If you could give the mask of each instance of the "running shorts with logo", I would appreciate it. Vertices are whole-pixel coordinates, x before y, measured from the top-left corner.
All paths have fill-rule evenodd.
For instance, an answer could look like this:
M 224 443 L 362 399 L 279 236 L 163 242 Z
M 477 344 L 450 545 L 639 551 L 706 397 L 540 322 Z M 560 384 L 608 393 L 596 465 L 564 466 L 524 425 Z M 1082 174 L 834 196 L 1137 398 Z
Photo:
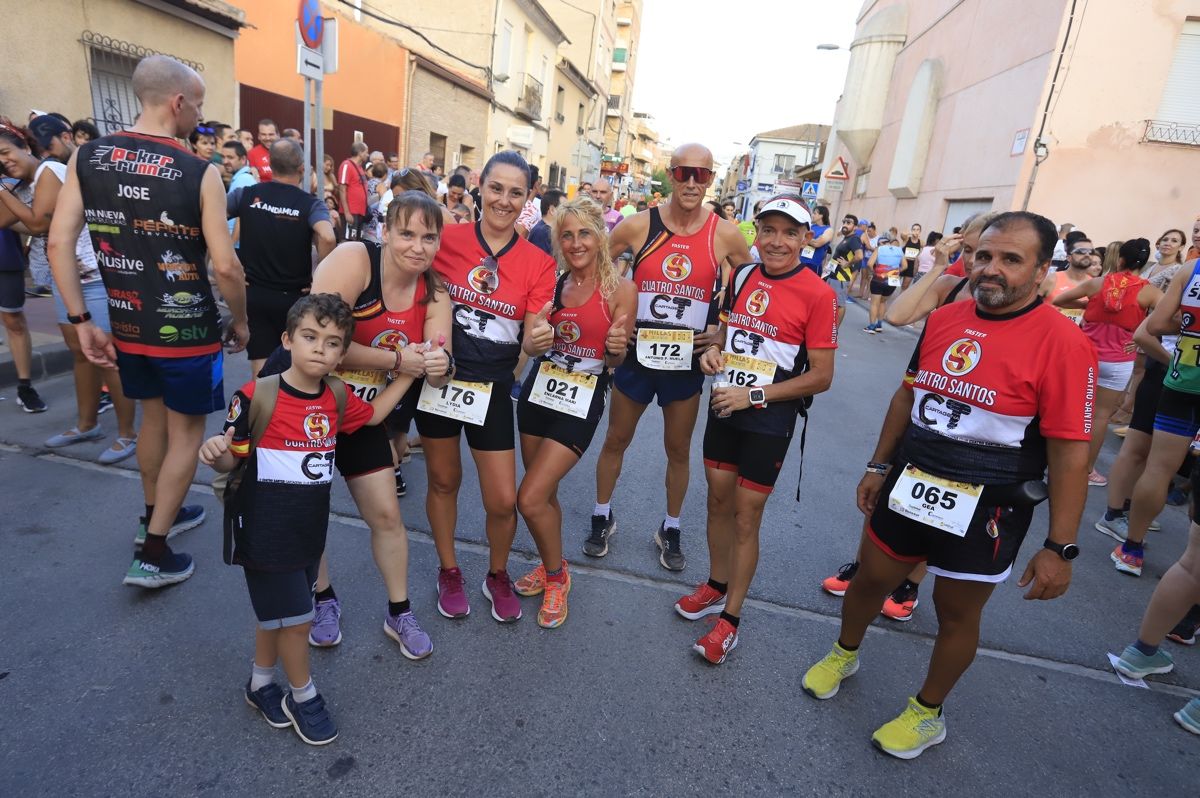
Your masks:
M 319 561 L 315 561 L 303 569 L 277 572 L 245 568 L 244 573 L 250 600 L 260 627 L 265 630 L 271 630 L 306 624 L 314 618 L 313 596 L 315 591 Z
M 1190 438 L 1195 436 L 1200 429 L 1200 394 L 1185 393 L 1169 387 L 1164 383 L 1159 398 L 1153 425 L 1153 430 Z
M 1191 274 L 1181 296 L 1180 307 L 1182 322 L 1171 363 L 1164 378 L 1163 389 L 1154 426 L 1156 430 L 1189 437 L 1194 436 L 1200 423 L 1200 260 L 1193 265 Z
M 870 536 L 887 554 L 904 561 L 928 560 L 931 572 L 953 578 L 990 582 L 1002 581 L 1007 575 L 1032 517 L 1032 505 L 1020 501 L 1022 483 L 1043 480 L 1047 468 L 1047 440 L 1090 441 L 1097 362 L 1094 347 L 1075 324 L 1039 299 L 1018 312 L 1001 315 L 985 314 L 972 302 L 953 302 L 930 314 L 903 383 L 913 391 L 913 408 L 901 446 L 878 499 L 869 527 Z M 917 495 L 919 486 L 957 493 L 948 505 Z M 919 471 L 895 488 L 907 464 Z M 973 503 L 975 508 L 966 519 L 962 510 Z M 913 516 L 930 517 L 928 525 Z
M 161 399 L 168 409 L 186 415 L 204 415 L 224 409 L 225 403 L 223 384 L 223 356 L 220 350 L 213 353 L 188 357 L 163 357 L 128 353 L 117 347 L 117 363 L 124 395 L 128 398 L 138 400 Z

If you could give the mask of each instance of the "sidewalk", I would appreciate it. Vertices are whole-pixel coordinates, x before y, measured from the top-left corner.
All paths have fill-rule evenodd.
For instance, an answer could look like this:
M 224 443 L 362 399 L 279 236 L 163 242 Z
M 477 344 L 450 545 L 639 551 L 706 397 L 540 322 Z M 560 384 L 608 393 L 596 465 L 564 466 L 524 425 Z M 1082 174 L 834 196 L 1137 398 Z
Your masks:
M 41 298 L 27 296 L 24 309 L 32 337 L 33 349 L 32 378 L 35 384 L 39 381 L 72 370 L 73 357 L 64 342 L 56 321 L 54 300 L 49 297 Z M 7 330 L 0 328 L 0 376 L 0 389 L 16 385 L 17 376 L 8 342 Z

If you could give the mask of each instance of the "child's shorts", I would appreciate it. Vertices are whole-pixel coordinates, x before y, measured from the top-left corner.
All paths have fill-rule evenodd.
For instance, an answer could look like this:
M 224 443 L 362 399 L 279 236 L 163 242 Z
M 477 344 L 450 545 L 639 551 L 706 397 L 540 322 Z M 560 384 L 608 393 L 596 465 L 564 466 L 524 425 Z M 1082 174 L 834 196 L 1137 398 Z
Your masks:
M 250 599 L 261 629 L 272 630 L 309 623 L 314 617 L 314 594 L 319 562 L 313 562 L 309 567 L 300 570 L 280 572 L 244 569 Z

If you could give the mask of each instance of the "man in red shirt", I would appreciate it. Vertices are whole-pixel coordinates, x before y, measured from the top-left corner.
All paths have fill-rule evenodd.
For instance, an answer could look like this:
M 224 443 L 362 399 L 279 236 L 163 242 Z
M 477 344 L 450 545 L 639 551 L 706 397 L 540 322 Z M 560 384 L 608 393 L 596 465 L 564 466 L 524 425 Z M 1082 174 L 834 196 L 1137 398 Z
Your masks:
M 259 143 L 249 150 L 248 159 L 252 168 L 257 170 L 260 182 L 270 181 L 272 174 L 269 153 L 271 145 L 279 138 L 277 125 L 272 119 L 261 119 L 258 124 L 258 139 Z
M 367 179 L 363 166 L 367 160 L 369 149 L 365 143 L 357 142 L 352 145 L 350 157 L 343 161 L 338 169 L 337 188 L 338 205 L 345 222 L 345 240 L 358 240 L 367 215 L 367 196 L 366 187 Z

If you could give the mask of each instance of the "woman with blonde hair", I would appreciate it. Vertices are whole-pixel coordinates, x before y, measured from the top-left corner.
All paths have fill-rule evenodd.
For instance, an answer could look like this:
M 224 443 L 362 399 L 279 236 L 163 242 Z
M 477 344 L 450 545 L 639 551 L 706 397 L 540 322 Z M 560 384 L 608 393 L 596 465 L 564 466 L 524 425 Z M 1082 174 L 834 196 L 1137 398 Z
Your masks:
M 525 474 L 518 492 L 517 505 L 531 532 L 543 562 L 515 582 L 514 589 L 522 596 L 544 595 L 537 623 L 551 629 L 565 622 L 570 581 L 562 551 L 562 513 L 557 496 L 559 483 L 581 458 L 591 442 L 604 410 L 611 369 L 623 363 L 636 311 L 636 290 L 631 280 L 621 277 L 613 266 L 602 208 L 589 198 L 576 198 L 559 206 L 552 222 L 552 245 L 559 272 L 551 312 L 546 321 L 554 331 L 554 342 L 550 350 L 537 359 L 521 389 L 516 412 Z

